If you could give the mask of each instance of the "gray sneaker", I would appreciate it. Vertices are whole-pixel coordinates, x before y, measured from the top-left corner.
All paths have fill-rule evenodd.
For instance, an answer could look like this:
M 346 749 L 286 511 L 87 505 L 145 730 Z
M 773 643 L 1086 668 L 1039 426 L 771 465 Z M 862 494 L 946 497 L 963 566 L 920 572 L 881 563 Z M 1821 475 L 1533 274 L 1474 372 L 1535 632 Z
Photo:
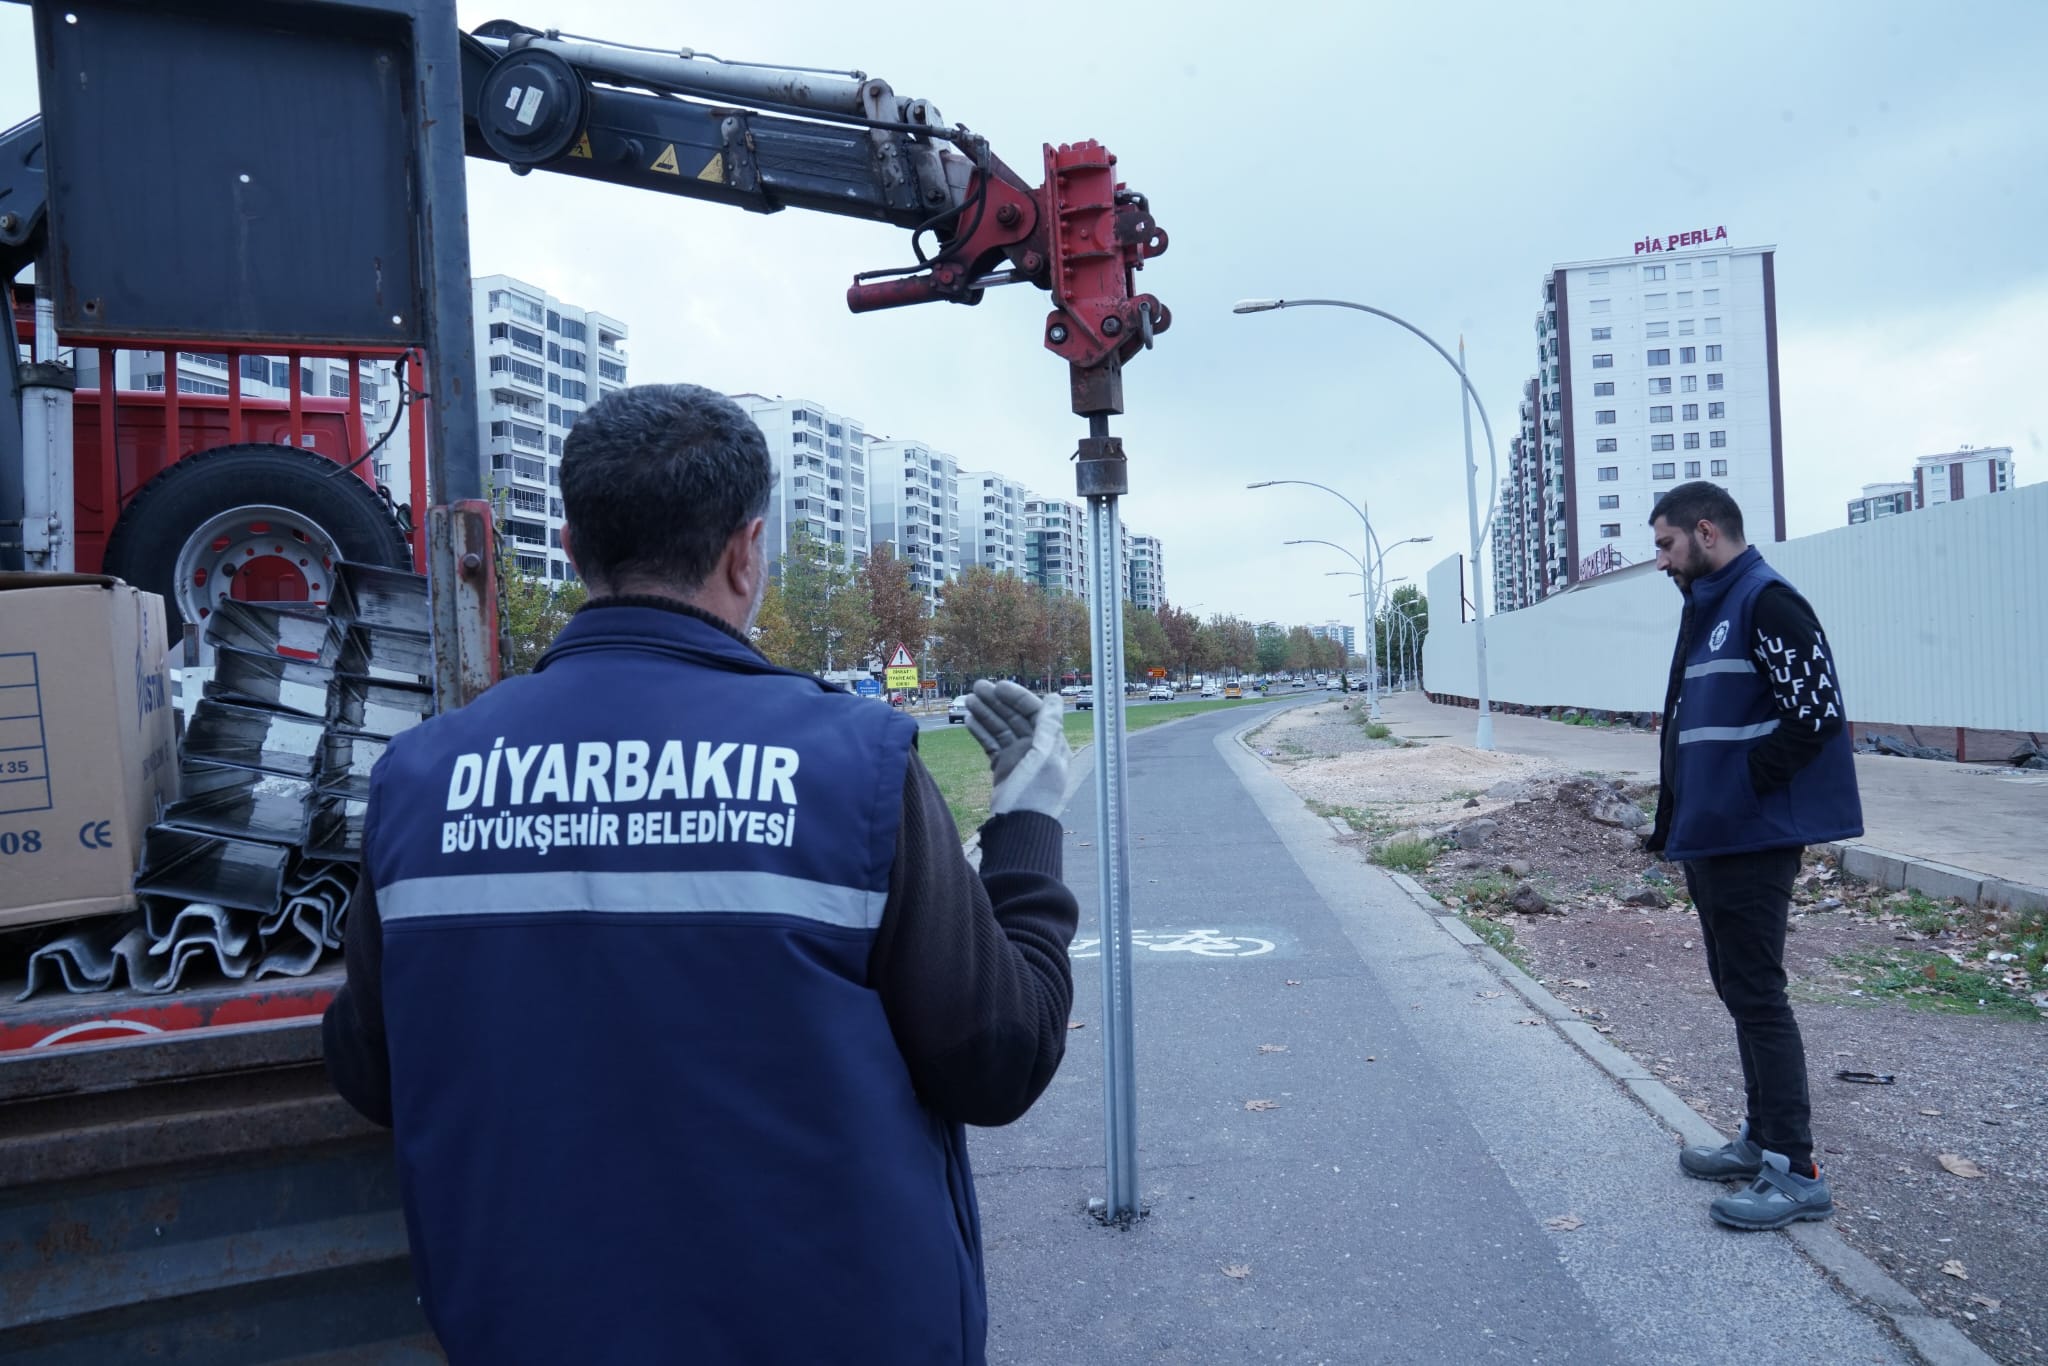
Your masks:
M 1754 1180 L 1762 1167 L 1763 1150 L 1749 1137 L 1749 1125 L 1745 1122 L 1734 1139 L 1718 1147 L 1700 1146 L 1688 1147 L 1680 1151 L 1679 1162 L 1683 1173 L 1699 1179 L 1720 1181 L 1733 1179 Z
M 1754 1182 L 1743 1190 L 1718 1197 L 1710 1207 L 1711 1218 L 1724 1225 L 1741 1230 L 1768 1230 L 1782 1228 L 1796 1221 L 1826 1219 L 1833 1211 L 1831 1193 L 1824 1175 L 1816 1165 L 1814 1178 L 1793 1174 L 1784 1155 L 1766 1151 L 1762 1154 L 1763 1166 Z

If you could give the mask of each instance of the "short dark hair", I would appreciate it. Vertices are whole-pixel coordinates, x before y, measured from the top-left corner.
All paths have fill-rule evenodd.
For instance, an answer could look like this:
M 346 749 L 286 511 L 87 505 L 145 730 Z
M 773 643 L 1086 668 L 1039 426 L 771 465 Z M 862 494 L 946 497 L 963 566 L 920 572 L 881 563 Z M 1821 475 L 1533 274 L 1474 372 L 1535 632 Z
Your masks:
M 649 384 L 629 387 L 606 396 L 580 416 L 564 442 L 560 475 L 565 520 L 572 532 L 574 554 L 582 576 L 607 585 L 627 576 L 653 578 L 689 591 L 706 581 L 732 535 L 766 510 L 776 477 L 763 432 L 735 402 L 718 392 L 690 384 Z
M 1711 521 L 1725 534 L 1738 541 L 1745 540 L 1742 513 L 1737 503 L 1722 487 L 1707 481 L 1692 481 L 1677 486 L 1664 493 L 1653 506 L 1649 520 L 1652 524 L 1661 518 L 1674 528 L 1690 533 L 1702 521 Z

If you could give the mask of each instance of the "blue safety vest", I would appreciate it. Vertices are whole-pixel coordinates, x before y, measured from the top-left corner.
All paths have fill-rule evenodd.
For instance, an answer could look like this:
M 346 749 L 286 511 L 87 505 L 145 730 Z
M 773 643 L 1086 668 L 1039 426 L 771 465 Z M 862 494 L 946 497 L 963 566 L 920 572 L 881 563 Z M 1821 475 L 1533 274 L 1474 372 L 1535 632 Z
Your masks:
M 980 1363 L 987 1324 L 978 1217 L 962 1129 L 921 1106 L 867 970 L 893 865 L 914 723 L 892 711 L 767 664 L 712 624 L 674 612 L 622 604 L 579 613 L 531 676 L 505 680 L 476 702 L 399 736 L 375 771 L 364 852 L 383 920 L 383 994 L 396 1144 L 417 1282 L 428 1317 L 454 1363 Z
M 1753 607 L 1758 593 L 1768 585 L 1786 583 L 1752 547 L 1722 568 L 1688 586 L 1692 633 L 1671 727 L 1675 730 L 1674 808 L 1664 856 L 1673 861 L 1812 844 L 1862 835 L 1862 823 L 1849 728 L 1831 660 L 1774 656 L 1773 669 L 1826 671 L 1826 686 L 1820 690 L 1822 712 L 1831 705 L 1843 724 L 1788 785 L 1760 795 L 1755 792 L 1748 773 L 1747 753 L 1780 726 L 1768 680 L 1754 657 Z

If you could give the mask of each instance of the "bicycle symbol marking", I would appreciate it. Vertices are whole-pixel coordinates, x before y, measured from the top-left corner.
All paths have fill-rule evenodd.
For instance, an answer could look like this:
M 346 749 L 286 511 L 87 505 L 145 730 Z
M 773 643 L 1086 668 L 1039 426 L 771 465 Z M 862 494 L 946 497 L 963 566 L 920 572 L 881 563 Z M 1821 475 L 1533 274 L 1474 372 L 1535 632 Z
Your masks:
M 1251 936 L 1226 936 L 1214 929 L 1198 929 L 1172 934 L 1139 930 L 1132 931 L 1132 946 L 1158 953 L 1186 953 L 1204 957 L 1243 958 L 1262 956 L 1276 950 L 1274 941 Z M 1077 938 L 1070 947 L 1070 957 L 1077 959 L 1100 957 L 1100 938 Z

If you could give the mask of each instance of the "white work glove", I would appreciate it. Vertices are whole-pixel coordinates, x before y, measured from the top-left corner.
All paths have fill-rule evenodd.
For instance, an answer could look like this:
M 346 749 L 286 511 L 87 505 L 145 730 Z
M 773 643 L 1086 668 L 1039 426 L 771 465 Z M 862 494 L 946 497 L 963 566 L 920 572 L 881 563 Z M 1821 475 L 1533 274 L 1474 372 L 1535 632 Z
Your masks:
M 994 787 L 990 813 L 1000 815 L 1015 811 L 1033 811 L 1058 819 L 1064 806 L 1069 750 L 1064 731 L 1061 700 L 1056 696 L 1042 698 L 1017 683 L 982 681 L 975 683 L 967 701 L 966 727 L 990 757 Z

